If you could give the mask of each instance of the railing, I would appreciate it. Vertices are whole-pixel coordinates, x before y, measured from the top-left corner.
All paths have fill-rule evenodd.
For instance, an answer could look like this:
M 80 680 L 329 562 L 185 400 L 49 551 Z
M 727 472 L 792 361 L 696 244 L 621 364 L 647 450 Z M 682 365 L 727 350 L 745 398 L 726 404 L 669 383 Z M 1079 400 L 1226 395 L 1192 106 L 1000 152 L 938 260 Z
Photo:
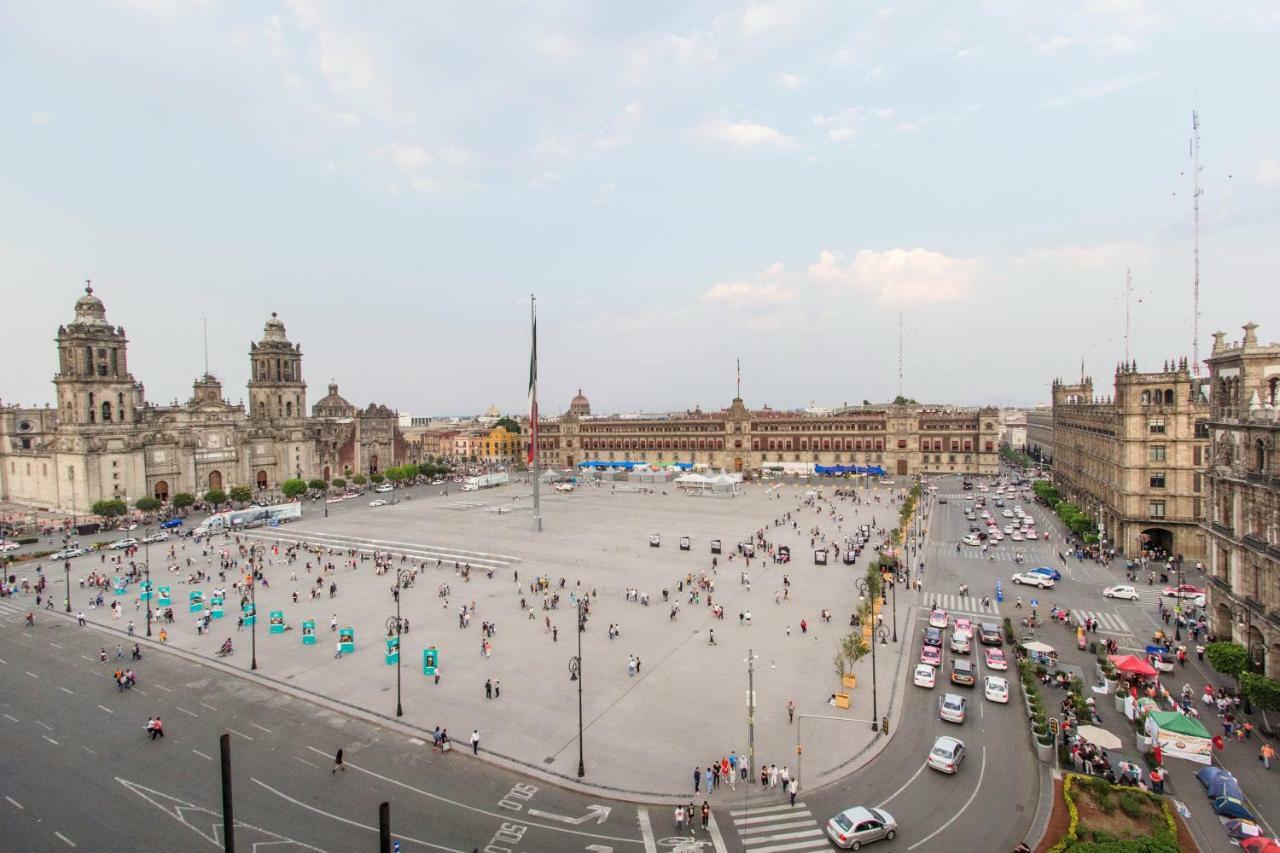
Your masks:
M 1213 521 L 1209 523 L 1213 530 L 1218 533 L 1225 536 L 1234 538 L 1234 532 L 1232 528 L 1217 521 Z

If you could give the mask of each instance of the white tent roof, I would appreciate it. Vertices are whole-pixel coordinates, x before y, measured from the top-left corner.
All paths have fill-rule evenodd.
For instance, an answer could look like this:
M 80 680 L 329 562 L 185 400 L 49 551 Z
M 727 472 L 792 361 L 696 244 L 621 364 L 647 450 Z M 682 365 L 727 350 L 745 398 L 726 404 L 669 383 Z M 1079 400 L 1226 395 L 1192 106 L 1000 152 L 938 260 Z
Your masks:
M 697 485 L 708 484 L 712 482 L 712 478 L 707 477 L 696 473 L 689 473 L 676 478 L 675 482 L 684 485 Z

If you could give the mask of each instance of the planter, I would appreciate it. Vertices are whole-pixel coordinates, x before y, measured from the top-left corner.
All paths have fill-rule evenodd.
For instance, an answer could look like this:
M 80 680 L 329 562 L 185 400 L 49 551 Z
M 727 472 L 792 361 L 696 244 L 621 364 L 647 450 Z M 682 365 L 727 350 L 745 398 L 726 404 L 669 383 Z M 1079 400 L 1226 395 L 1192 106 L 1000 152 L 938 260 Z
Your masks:
M 856 688 L 856 675 L 852 673 L 847 673 L 842 676 L 842 686 L 849 690 Z
M 842 709 L 849 709 L 850 705 L 850 694 L 846 693 L 836 693 L 835 696 L 836 707 Z
M 1122 694 L 1113 694 L 1115 710 L 1123 714 L 1125 710 L 1125 696 Z
M 1035 749 L 1037 758 L 1042 762 L 1047 763 L 1051 763 L 1053 759 L 1053 752 L 1054 746 L 1052 740 L 1046 744 L 1037 739 L 1035 742 Z

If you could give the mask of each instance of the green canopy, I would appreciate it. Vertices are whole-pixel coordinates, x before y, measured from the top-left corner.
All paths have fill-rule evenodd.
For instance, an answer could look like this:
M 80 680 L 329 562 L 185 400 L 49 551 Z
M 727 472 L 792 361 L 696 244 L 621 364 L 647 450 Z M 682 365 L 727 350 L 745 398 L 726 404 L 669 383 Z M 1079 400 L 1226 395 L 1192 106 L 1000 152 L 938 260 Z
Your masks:
M 1211 734 L 1198 720 L 1174 711 L 1152 711 L 1148 716 L 1162 730 L 1190 737 L 1211 738 Z

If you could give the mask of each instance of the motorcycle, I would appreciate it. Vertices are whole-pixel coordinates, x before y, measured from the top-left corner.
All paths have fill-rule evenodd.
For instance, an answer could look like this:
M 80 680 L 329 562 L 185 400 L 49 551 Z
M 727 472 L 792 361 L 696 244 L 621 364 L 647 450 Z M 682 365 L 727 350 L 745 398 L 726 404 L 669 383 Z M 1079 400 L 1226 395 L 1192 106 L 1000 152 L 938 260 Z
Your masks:
M 219 658 L 223 657 L 232 656 L 234 653 L 234 649 L 229 646 L 223 646 L 214 654 Z

